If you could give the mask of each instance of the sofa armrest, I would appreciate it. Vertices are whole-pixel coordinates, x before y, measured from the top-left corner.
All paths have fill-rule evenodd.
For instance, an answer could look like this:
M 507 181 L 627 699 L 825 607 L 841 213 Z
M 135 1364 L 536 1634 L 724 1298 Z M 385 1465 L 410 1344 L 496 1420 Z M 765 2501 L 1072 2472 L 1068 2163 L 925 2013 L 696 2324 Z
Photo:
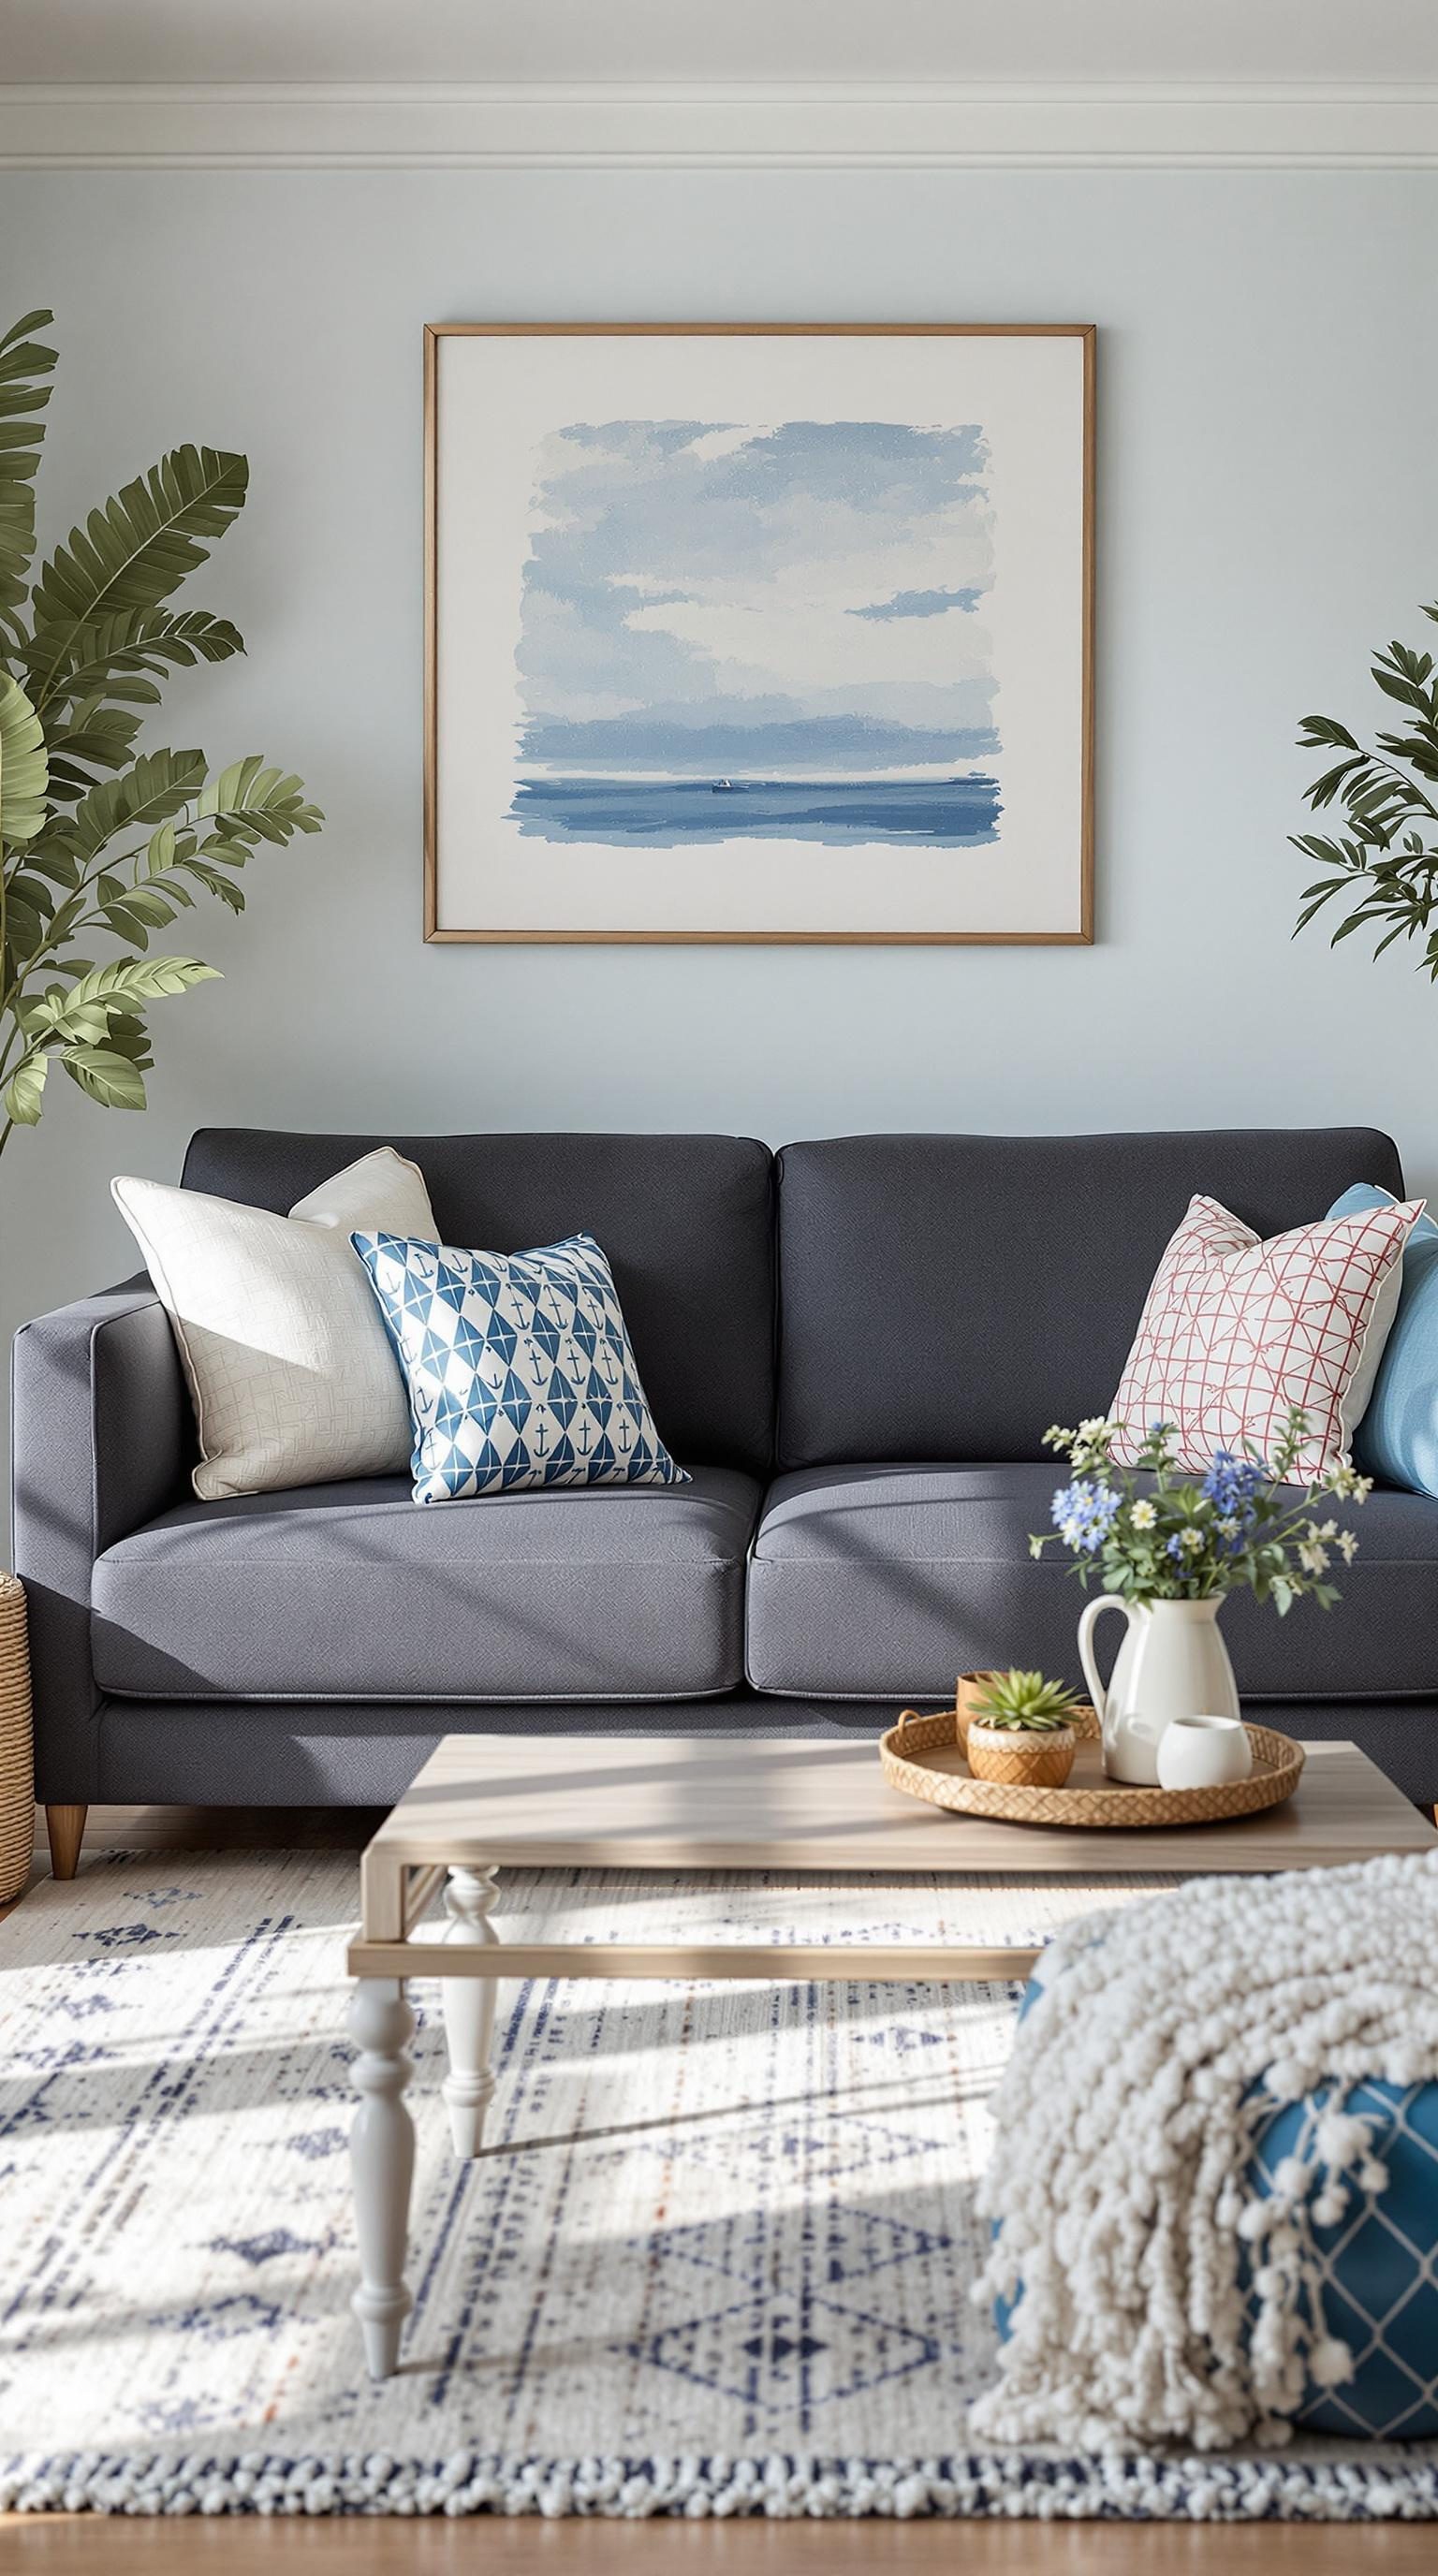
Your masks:
M 144 1276 L 69 1305 L 24 1325 L 15 1338 L 12 1369 L 12 1483 L 14 1566 L 26 1586 L 34 1703 L 37 1797 L 44 1803 L 88 1803 L 98 1794 L 98 1695 L 89 1641 L 93 1561 L 108 1545 L 144 1524 L 176 1499 L 192 1450 L 191 1408 L 166 1312 Z

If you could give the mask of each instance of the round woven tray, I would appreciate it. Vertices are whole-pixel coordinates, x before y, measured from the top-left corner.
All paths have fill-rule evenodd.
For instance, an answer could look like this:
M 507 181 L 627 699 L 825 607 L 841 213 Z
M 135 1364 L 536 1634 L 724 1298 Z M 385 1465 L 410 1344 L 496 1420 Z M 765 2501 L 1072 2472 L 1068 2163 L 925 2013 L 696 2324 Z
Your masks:
M 1099 1724 L 1092 1706 L 1082 1705 L 1071 1722 L 1081 1738 L 1069 1782 L 1058 1789 L 1009 1785 L 975 1778 L 969 1771 L 963 1742 L 968 1720 L 958 1705 L 927 1717 L 909 1709 L 880 1737 L 880 1757 L 886 1780 L 899 1791 L 941 1808 L 1008 1822 L 1093 1829 L 1164 1827 L 1215 1822 L 1268 1809 L 1285 1801 L 1297 1787 L 1305 1759 L 1302 1747 L 1274 1729 L 1246 1724 L 1254 1765 L 1247 1779 L 1214 1787 L 1174 1791 L 1109 1782 L 1103 1775 Z
M 9 1572 L 0 1572 L 0 1903 L 6 1903 L 23 1889 L 30 1871 L 34 1840 L 34 1809 L 30 1679 L 27 1644 L 25 1596 L 22 1584 Z

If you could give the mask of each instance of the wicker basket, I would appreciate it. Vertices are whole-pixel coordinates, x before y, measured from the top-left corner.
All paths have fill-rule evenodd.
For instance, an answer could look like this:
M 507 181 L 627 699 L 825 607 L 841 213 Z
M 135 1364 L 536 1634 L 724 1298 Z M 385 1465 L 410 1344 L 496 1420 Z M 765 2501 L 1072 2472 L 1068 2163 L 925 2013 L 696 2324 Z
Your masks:
M 1099 1724 L 1092 1706 L 1080 1706 L 1070 1721 L 1080 1740 L 1072 1785 L 1051 1788 L 1012 1786 L 973 1776 L 963 1750 L 972 1711 L 964 1703 L 986 1676 L 962 1676 L 954 1707 L 927 1716 L 908 1709 L 880 1739 L 880 1757 L 886 1779 L 895 1789 L 937 1807 L 1011 1823 L 1101 1829 L 1197 1825 L 1259 1812 L 1282 1803 L 1297 1788 L 1305 1760 L 1302 1746 L 1277 1731 L 1253 1723 L 1247 1726 L 1254 1766 L 1246 1779 L 1207 1788 L 1173 1791 L 1108 1782 L 1102 1773 Z
M 10 1573 L 0 1573 L 0 1904 L 11 1900 L 24 1888 L 31 1869 L 34 1839 L 34 1798 L 31 1705 L 24 1588 Z

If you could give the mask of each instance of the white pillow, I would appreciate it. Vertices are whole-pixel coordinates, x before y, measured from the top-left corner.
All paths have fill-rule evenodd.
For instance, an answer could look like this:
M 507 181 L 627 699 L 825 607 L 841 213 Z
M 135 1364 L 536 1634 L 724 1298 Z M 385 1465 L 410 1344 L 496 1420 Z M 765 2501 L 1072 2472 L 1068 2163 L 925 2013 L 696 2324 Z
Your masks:
M 361 1158 L 301 1200 L 287 1216 L 127 1175 L 112 1180 L 112 1193 L 143 1254 L 157 1294 L 169 1314 L 193 1401 L 202 1453 L 192 1484 L 202 1500 L 406 1469 L 413 1438 L 405 1384 L 350 1236 L 356 1229 L 438 1239 L 427 1190 L 418 1168 L 385 1146 Z

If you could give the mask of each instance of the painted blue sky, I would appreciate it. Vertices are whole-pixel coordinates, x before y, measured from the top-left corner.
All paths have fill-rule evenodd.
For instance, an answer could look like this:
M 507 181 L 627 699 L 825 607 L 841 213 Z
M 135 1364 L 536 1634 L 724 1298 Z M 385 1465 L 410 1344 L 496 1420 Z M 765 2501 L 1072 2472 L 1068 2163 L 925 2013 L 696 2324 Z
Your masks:
M 992 754 L 994 678 L 982 604 L 994 576 L 982 430 L 857 422 L 750 427 L 689 421 L 622 421 L 569 427 L 546 438 L 540 450 L 518 654 L 524 762 L 547 768 L 699 774 L 807 770 L 854 777 L 919 765 L 963 763 Z

